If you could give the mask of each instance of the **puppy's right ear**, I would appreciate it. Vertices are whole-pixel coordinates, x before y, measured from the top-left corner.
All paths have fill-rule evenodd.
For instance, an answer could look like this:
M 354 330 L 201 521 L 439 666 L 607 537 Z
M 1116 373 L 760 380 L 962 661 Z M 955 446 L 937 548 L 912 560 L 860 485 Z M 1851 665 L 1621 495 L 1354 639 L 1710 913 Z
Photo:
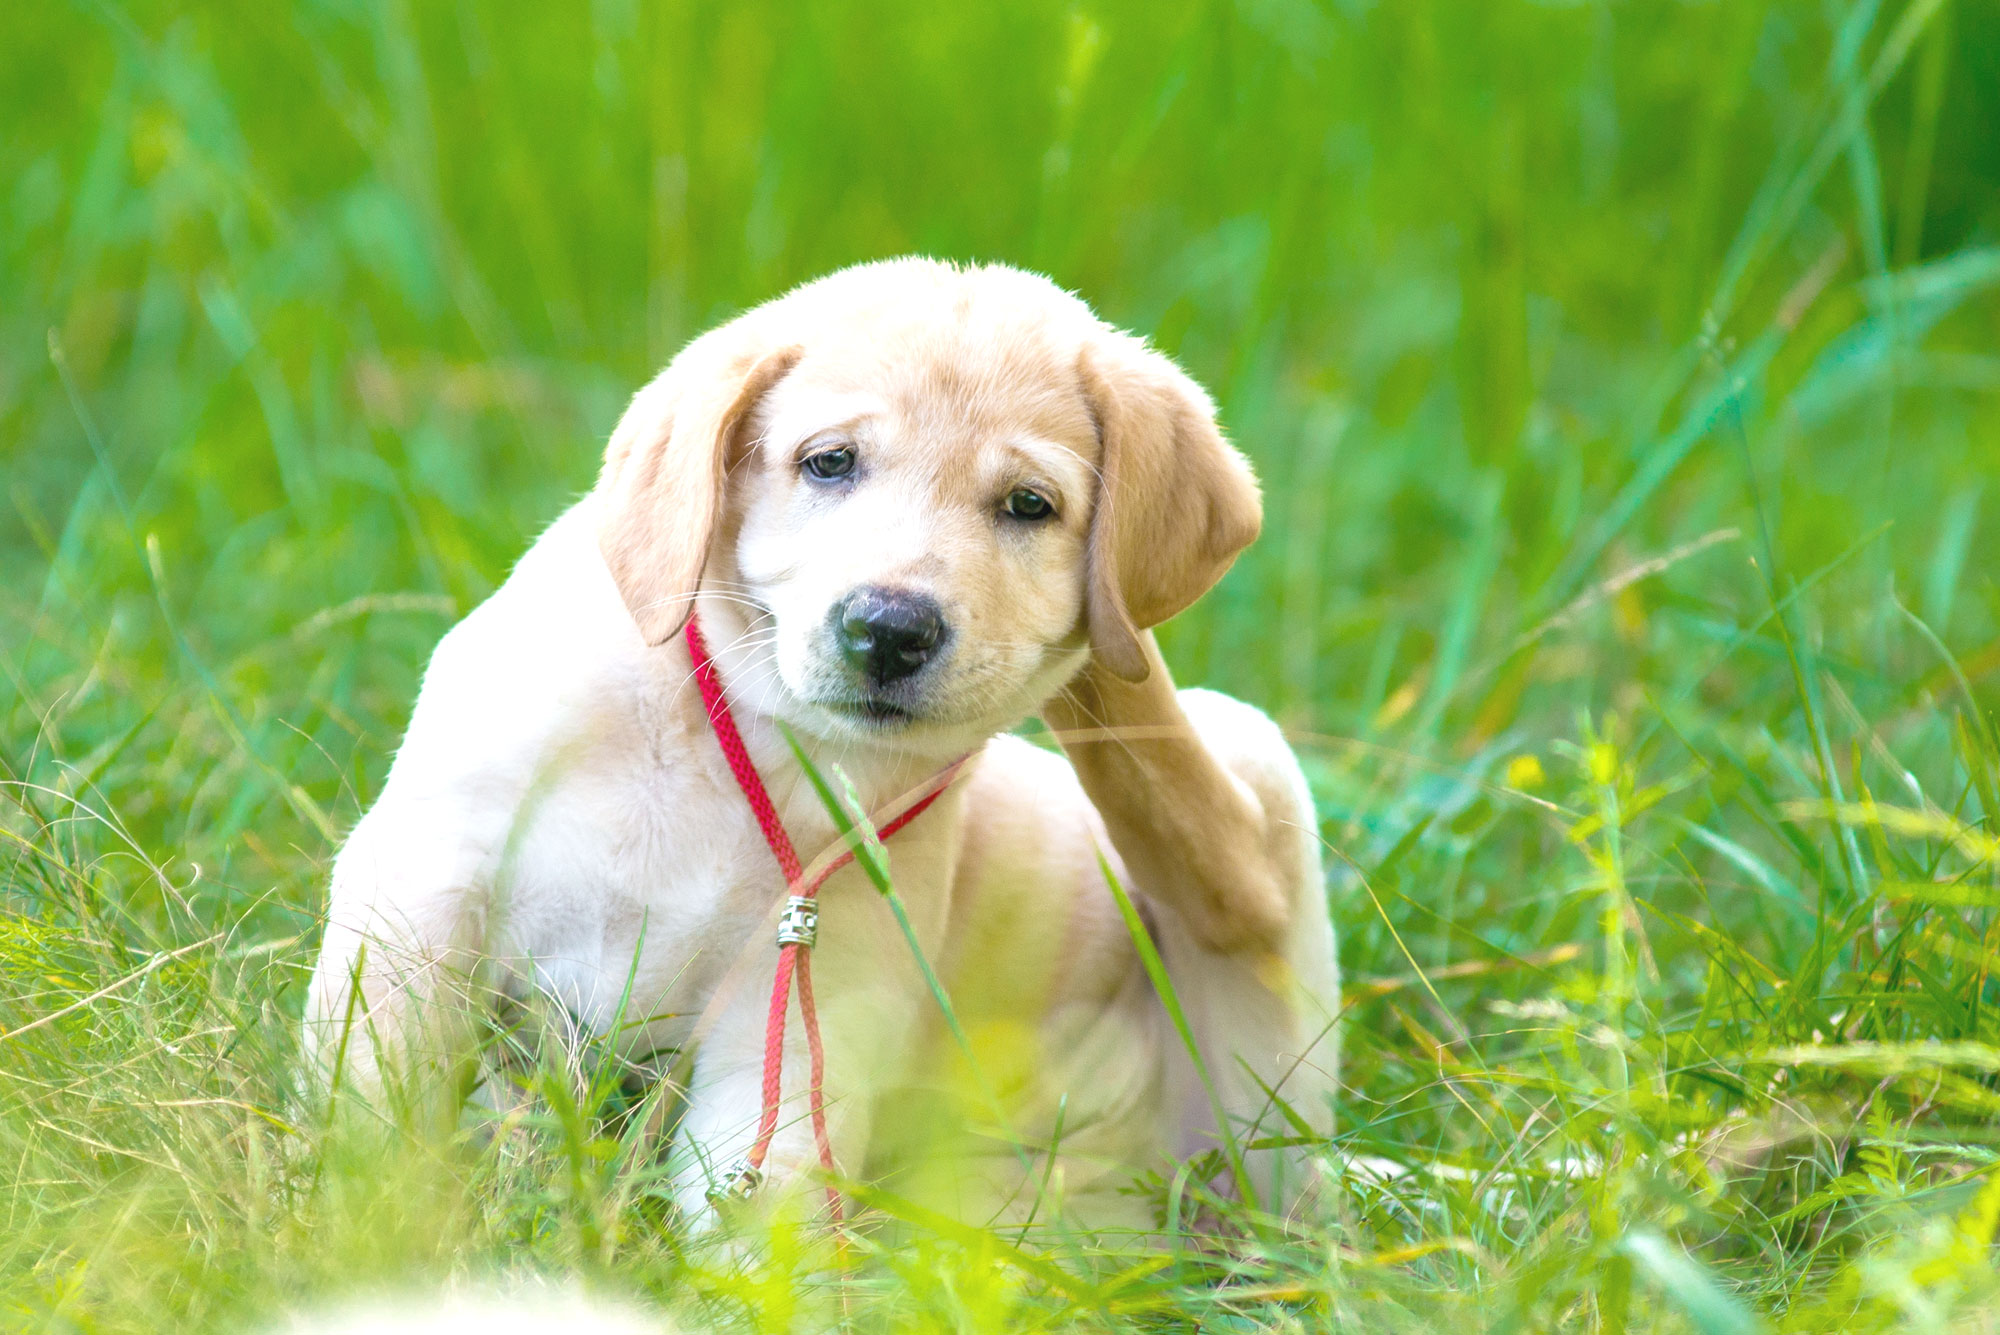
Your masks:
M 728 325 L 688 345 L 658 377 L 637 393 L 610 438 L 598 484 L 600 550 L 625 604 L 649 645 L 664 643 L 686 624 L 721 514 L 727 475 L 749 444 L 740 437 L 755 406 L 799 361 L 801 348 L 748 346 L 741 332 Z

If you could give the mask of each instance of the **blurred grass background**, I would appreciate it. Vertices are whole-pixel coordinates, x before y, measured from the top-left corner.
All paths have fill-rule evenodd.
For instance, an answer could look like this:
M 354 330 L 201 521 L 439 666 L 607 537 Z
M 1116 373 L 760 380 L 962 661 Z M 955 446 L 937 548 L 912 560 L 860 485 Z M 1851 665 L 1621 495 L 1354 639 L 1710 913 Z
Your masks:
M 288 1042 L 331 850 L 384 775 L 429 647 L 581 489 L 624 398 L 688 336 L 839 264 L 910 251 L 1040 268 L 1169 351 L 1208 385 L 1267 483 L 1267 536 L 1165 640 L 1178 673 L 1262 703 L 1293 730 L 1321 797 L 1344 965 L 1356 982 L 1340 1155 L 1362 1162 L 1324 1229 L 1242 1235 L 1066 1294 L 976 1238 L 939 1236 L 866 1260 L 859 1319 L 870 1329 L 1987 1329 L 1995 1318 L 1995 816 L 2000 765 L 1989 716 L 2000 646 L 1992 477 L 2000 457 L 2000 7 L 1977 0 L 1442 0 L 1179 3 L 521 5 L 301 2 L 12 6 L 0 20 L 0 569 L 0 1311 L 36 1330 L 219 1329 L 340 1282 L 523 1264 L 702 1303 L 708 1320 L 785 1330 L 814 1299 L 780 1264 L 748 1281 L 703 1269 L 645 1209 L 645 1157 L 569 1122 L 517 1153 L 465 1147 L 402 1168 L 347 1164 L 289 1121 Z

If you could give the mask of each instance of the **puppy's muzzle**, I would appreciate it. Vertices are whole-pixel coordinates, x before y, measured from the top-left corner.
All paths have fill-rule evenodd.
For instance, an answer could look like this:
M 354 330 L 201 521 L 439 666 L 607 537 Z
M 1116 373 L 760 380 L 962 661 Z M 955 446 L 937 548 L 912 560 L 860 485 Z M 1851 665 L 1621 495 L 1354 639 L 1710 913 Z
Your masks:
M 927 595 L 880 587 L 864 587 L 848 595 L 832 611 L 834 637 L 844 660 L 869 687 L 879 690 L 914 675 L 936 656 L 949 634 L 940 606 Z

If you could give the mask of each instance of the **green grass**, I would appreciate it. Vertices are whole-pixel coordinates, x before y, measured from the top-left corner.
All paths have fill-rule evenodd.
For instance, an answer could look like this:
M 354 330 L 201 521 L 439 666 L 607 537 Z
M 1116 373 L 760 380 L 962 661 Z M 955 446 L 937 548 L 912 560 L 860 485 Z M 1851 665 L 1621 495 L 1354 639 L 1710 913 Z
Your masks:
M 621 399 L 693 332 L 843 262 L 911 250 L 1039 267 L 1170 350 L 1211 387 L 1268 484 L 1268 532 L 1217 592 L 1164 635 L 1176 673 L 1264 704 L 1292 730 L 1321 802 L 1343 964 L 1353 982 L 1338 1159 L 1401 1166 L 1388 1181 L 1351 1171 L 1322 1226 L 1285 1233 L 1229 1211 L 1221 1237 L 1148 1259 L 923 1224 L 854 1256 L 845 1296 L 857 1330 L 1974 1330 L 1999 1324 L 2000 1135 L 2000 742 L 1990 713 L 2000 664 L 2000 538 L 1988 493 L 2000 441 L 2000 13 L 1972 0 L 1629 2 L 1255 0 L 1227 3 L 451 5 L 365 0 L 188 6 L 10 6 L 0 27 L 0 1083 L 0 1323 L 40 1331 L 226 1329 L 347 1284 L 527 1269 L 645 1293 L 733 1330 L 800 1330 L 837 1309 L 822 1258 L 785 1233 L 746 1275 L 683 1248 L 656 1208 L 657 1169 L 597 1083 L 556 1079 L 511 1136 L 370 1155 L 321 1134 L 292 1091 L 293 1030 L 332 849 L 383 778 L 428 648 L 590 478 Z

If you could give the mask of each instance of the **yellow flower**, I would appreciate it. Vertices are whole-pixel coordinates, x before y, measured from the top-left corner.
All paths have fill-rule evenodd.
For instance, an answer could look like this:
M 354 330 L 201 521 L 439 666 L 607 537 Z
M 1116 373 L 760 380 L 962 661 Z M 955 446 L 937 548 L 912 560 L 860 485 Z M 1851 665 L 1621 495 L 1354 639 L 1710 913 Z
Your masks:
M 1538 757 L 1532 754 L 1523 754 L 1512 758 L 1508 763 L 1505 772 L 1505 781 L 1508 787 L 1524 790 L 1532 790 L 1542 787 L 1546 781 L 1546 775 Z

